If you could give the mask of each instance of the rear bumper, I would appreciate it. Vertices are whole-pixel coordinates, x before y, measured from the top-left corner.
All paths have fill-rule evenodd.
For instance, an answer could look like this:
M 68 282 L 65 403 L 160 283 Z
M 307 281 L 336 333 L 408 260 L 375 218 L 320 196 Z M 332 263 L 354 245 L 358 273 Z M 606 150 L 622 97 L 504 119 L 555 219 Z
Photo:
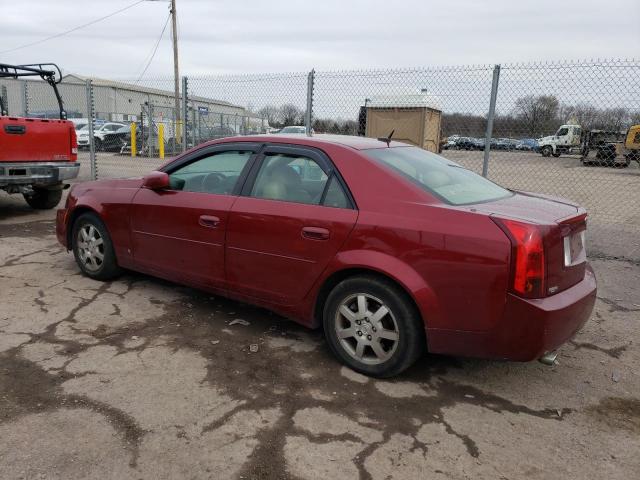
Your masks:
M 427 329 L 430 352 L 485 358 L 507 359 L 517 361 L 531 361 L 539 358 L 547 352 L 555 350 L 575 336 L 590 317 L 595 303 L 597 288 L 596 279 L 591 267 L 587 266 L 585 277 L 581 282 L 562 292 L 543 299 L 526 300 L 510 294 L 506 298 L 504 314 L 493 329 L 483 332 L 458 331 L 438 329 Z
M 64 162 L 16 162 L 14 163 L 0 163 L 0 187 L 11 185 L 24 185 L 45 186 L 54 185 L 66 180 L 72 179 L 78 176 L 80 167 L 80 163 Z

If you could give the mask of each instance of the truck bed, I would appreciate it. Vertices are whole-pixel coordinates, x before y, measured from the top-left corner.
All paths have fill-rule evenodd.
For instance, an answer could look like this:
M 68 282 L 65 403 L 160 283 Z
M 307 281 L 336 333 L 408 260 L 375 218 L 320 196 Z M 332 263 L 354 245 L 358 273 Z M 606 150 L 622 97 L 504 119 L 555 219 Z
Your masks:
M 77 148 L 75 130 L 72 122 L 65 120 L 10 117 L 2 116 L 0 120 L 0 164 L 5 162 L 16 163 L 25 162 L 29 163 L 38 162 L 75 162 L 77 158 Z

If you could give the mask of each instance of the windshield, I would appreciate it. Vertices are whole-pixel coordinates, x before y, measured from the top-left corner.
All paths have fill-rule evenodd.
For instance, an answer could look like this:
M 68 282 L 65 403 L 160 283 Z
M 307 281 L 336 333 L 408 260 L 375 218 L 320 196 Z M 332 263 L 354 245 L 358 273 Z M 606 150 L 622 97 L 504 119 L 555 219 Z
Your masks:
M 415 147 L 397 147 L 363 150 L 365 154 L 377 161 L 386 165 L 430 193 L 434 194 L 449 204 L 458 205 L 485 202 L 499 199 L 512 195 L 509 191 L 499 186 L 479 175 L 466 169 L 459 165 L 431 152 Z
M 82 130 L 87 128 L 88 126 L 88 124 L 86 123 L 77 123 L 75 127 L 76 130 Z

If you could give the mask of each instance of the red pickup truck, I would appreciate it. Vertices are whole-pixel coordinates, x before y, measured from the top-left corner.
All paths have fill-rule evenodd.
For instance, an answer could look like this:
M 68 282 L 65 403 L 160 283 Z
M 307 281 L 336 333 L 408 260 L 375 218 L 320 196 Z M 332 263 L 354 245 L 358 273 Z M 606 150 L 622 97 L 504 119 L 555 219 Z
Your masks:
M 56 86 L 61 77 L 58 66 L 46 64 L 17 66 L 0 64 L 0 78 L 15 78 L 27 76 L 39 76 L 53 87 L 60 109 L 60 119 L 25 118 L 8 116 L 6 107 L 0 101 L 0 188 L 10 193 L 21 193 L 30 206 L 37 209 L 52 209 L 60 202 L 63 190 L 67 185 L 64 181 L 78 177 L 79 165 L 77 161 L 77 140 L 73 123 L 67 120 L 62 101 Z M 46 70 L 46 66 L 53 66 L 57 70 Z

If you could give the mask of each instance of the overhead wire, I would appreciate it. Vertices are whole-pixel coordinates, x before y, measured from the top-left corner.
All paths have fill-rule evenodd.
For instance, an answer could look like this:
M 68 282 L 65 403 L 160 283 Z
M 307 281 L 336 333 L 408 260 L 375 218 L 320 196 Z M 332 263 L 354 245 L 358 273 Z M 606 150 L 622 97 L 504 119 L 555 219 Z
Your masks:
M 53 39 L 59 38 L 68 34 L 89 26 L 93 25 L 114 16 L 131 8 L 145 1 L 146 0 L 138 0 L 138 1 L 104 16 L 90 22 L 74 27 L 70 29 L 47 37 L 39 40 L 6 50 L 0 51 L 0 54 L 3 54 L 12 52 L 40 44 Z
M 171 17 L 171 11 L 167 17 L 161 32 L 154 46 L 150 57 L 145 66 L 143 70 L 135 82 L 136 86 L 138 84 L 144 75 L 151 64 L 155 56 L 161 41 L 163 37 L 170 19 Z

